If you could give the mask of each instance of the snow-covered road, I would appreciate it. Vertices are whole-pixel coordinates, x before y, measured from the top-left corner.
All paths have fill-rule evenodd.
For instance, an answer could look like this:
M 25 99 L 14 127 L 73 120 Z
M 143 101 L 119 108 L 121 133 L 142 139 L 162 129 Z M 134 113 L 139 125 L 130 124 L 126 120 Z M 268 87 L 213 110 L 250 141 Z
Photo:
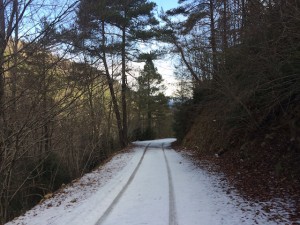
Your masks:
M 85 176 L 59 192 L 52 198 L 37 206 L 22 216 L 7 224 L 8 225 L 22 224 L 35 225 L 65 225 L 69 224 L 76 225 L 140 225 L 144 224 L 159 225 L 217 225 L 226 224 L 230 225 L 253 224 L 279 224 L 269 221 L 259 204 L 244 201 L 233 192 L 229 194 L 221 187 L 218 178 L 200 169 L 185 157 L 171 149 L 170 145 L 175 139 L 162 139 L 153 141 L 136 142 L 137 147 L 129 153 L 123 153 L 114 157 L 111 161 L 101 168 Z
M 115 202 L 110 213 L 100 219 L 97 224 L 109 224 L 113 225 L 118 224 L 149 224 L 150 217 L 153 224 L 160 225 L 168 224 L 168 203 L 169 199 L 168 178 L 166 167 L 162 150 L 158 148 L 154 148 L 150 146 L 145 154 L 145 156 L 131 182 L 127 187 L 123 194 L 120 196 L 120 200 Z M 139 217 L 137 221 L 137 216 Z

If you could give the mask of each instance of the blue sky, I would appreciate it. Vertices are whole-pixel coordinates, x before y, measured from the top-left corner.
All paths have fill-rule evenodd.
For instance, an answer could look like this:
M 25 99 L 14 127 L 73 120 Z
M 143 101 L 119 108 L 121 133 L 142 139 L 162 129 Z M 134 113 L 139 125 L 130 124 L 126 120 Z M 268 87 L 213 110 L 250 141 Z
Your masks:
M 151 0 L 156 3 L 158 7 L 157 8 L 159 12 L 162 6 L 163 10 L 164 8 L 164 11 L 169 10 L 167 9 L 176 8 L 174 7 L 178 6 L 178 0 Z
M 166 87 L 165 94 L 169 96 L 172 96 L 176 89 L 176 84 L 177 82 L 174 76 L 174 71 L 173 60 L 171 60 L 175 58 L 170 56 L 160 60 L 155 60 L 155 66 L 157 67 L 158 71 L 162 76 L 164 80 L 164 84 Z M 156 3 L 158 12 L 160 12 L 162 7 L 164 11 L 174 8 L 178 6 L 178 0 L 149 0 Z

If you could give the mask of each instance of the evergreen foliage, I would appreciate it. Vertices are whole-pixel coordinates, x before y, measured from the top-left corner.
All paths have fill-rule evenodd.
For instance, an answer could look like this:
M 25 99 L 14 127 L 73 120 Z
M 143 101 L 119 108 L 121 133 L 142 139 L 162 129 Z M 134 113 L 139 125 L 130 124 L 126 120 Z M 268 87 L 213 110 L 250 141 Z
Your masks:
M 300 159 L 297 153 L 300 147 L 299 130 L 300 132 L 299 115 L 300 86 L 299 79 L 299 32 L 296 27 L 299 27 L 299 5 L 294 1 L 269 1 L 268 3 L 259 1 L 233 1 L 227 0 L 217 3 L 211 8 L 212 1 L 182 1 L 182 5 L 178 8 L 170 11 L 161 17 L 166 21 L 166 27 L 162 31 L 167 35 L 166 31 L 171 28 L 177 28 L 172 32 L 173 38 L 163 39 L 174 46 L 186 68 L 187 73 L 194 82 L 194 93 L 193 100 L 182 104 L 177 108 L 175 127 L 178 139 L 186 145 L 197 148 L 199 152 L 214 154 L 224 150 L 233 152 L 245 161 L 250 160 L 253 165 L 267 155 L 271 158 L 274 171 L 276 166 L 284 161 L 285 167 L 282 171 L 290 178 L 300 180 L 299 170 L 296 165 Z M 264 137 L 269 137 L 270 135 L 275 136 L 281 147 L 275 146 L 265 149 Z M 186 16 L 180 27 L 176 26 L 172 16 L 179 15 Z M 209 20 L 211 14 L 215 15 L 213 20 Z M 197 116 L 191 116 L 193 110 Z M 202 15 L 203 11 L 208 13 Z
M 127 78 L 128 72 L 130 71 L 127 65 L 129 61 L 136 57 L 136 44 L 140 41 L 146 41 L 154 37 L 154 33 L 150 28 L 158 24 L 157 20 L 154 16 L 153 11 L 156 5 L 155 3 L 144 0 L 122 1 L 114 0 L 109 2 L 104 0 L 96 3 L 92 1 L 82 0 L 79 5 L 78 18 L 78 24 L 81 31 L 81 38 L 88 40 L 95 44 L 88 43 L 82 48 L 84 49 L 88 48 L 88 51 L 94 56 L 100 57 L 106 67 L 105 71 L 110 88 L 110 92 L 112 96 L 115 114 L 118 121 L 119 137 L 121 147 L 126 147 L 128 143 L 128 118 L 127 99 L 128 95 Z M 121 103 L 119 107 L 115 97 L 116 93 L 111 84 L 112 83 L 113 75 L 108 69 L 108 54 L 112 54 L 116 57 L 120 58 L 121 62 L 121 68 L 119 72 L 121 75 Z M 112 32 L 107 33 L 107 30 L 111 30 Z M 99 46 L 99 42 L 103 44 Z
M 138 127 L 135 129 L 133 137 L 136 140 L 147 140 L 154 139 L 160 137 L 166 137 L 166 135 L 170 134 L 170 131 L 162 129 L 164 127 L 168 127 L 168 119 L 170 119 L 171 112 L 168 104 L 169 100 L 162 92 L 164 88 L 162 84 L 163 79 L 161 75 L 157 72 L 157 68 L 155 67 L 153 62 L 153 58 L 155 58 L 153 54 L 146 54 L 141 57 L 145 59 L 145 63 L 144 67 L 139 76 L 137 80 L 138 89 L 137 91 L 138 119 L 139 117 Z

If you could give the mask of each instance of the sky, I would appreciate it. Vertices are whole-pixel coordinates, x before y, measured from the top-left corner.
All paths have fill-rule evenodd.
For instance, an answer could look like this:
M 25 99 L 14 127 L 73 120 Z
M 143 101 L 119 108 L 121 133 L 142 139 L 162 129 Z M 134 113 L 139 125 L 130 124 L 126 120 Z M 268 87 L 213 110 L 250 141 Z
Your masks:
M 174 76 L 174 63 L 172 59 L 175 57 L 170 56 L 163 59 L 157 60 L 154 62 L 156 67 L 157 67 L 158 71 L 162 76 L 165 82 L 164 83 L 166 87 L 165 94 L 168 96 L 172 96 L 176 89 L 176 80 Z M 160 12 L 162 8 L 165 11 L 170 10 L 168 9 L 174 8 L 178 6 L 178 0 L 151 0 L 157 4 L 157 8 L 158 12 Z
M 174 8 L 177 6 L 178 6 L 178 0 L 151 0 L 156 3 L 158 7 L 157 7 L 160 12 L 160 10 L 162 7 L 165 11 L 169 9 Z
M 157 60 L 156 59 L 154 63 L 157 68 L 158 71 L 162 76 L 164 80 L 164 84 L 166 88 L 164 92 L 167 96 L 172 96 L 176 89 L 176 82 L 177 84 L 174 74 L 174 59 L 174 55 L 168 55 L 170 56 L 166 56 L 162 59 Z M 154 2 L 157 4 L 157 13 L 160 13 L 162 8 L 165 12 L 166 11 L 170 9 L 175 8 L 178 6 L 178 0 L 148 0 Z M 143 51 L 148 52 L 152 50 L 158 49 L 161 47 L 161 43 L 158 47 L 158 44 L 154 43 L 150 44 L 145 47 L 141 46 Z M 60 3 L 67 2 L 71 2 L 75 0 L 65 0 Z M 141 69 L 142 69 L 144 65 L 137 65 L 135 66 Z M 47 2 L 51 2 L 56 0 L 46 0 Z M 48 13 L 47 16 L 49 16 Z

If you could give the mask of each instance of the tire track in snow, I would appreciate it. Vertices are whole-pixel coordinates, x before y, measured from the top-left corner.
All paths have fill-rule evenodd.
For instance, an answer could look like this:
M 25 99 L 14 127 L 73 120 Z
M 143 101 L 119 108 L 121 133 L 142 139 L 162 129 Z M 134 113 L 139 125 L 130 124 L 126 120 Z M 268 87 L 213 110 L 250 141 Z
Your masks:
M 135 176 L 143 160 L 147 150 L 150 145 L 150 142 L 145 148 L 142 156 L 140 160 L 135 169 L 129 178 L 127 182 L 122 189 L 115 198 L 110 205 L 105 211 L 101 217 L 98 220 L 95 224 L 95 225 L 99 225 L 103 224 L 103 223 L 112 211 L 121 198 L 123 194 L 124 194 L 128 187 L 131 183 Z
M 178 224 L 177 221 L 176 209 L 175 198 L 173 182 L 172 177 L 171 171 L 167 157 L 165 153 L 164 144 L 162 144 L 162 148 L 166 164 L 168 176 L 169 188 L 169 225 L 176 225 Z

